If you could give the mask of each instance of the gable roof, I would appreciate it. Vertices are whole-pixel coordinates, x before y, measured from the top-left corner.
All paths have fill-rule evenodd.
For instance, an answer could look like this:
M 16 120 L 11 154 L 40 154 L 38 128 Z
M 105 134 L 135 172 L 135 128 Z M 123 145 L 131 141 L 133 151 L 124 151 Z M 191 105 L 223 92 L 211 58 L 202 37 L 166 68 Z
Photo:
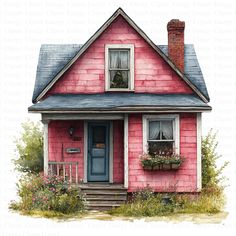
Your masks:
M 184 74 L 178 69 L 174 63 L 170 60 L 165 52 L 165 48 L 163 48 L 163 51 L 149 39 L 149 38 L 135 23 L 120 7 L 115 12 L 95 33 L 84 45 L 78 45 L 73 47 L 67 45 L 68 51 L 60 49 L 61 45 L 54 46 L 55 51 L 57 51 L 54 57 L 50 58 L 50 54 L 47 50 L 54 45 L 42 45 L 40 52 L 39 58 L 39 62 L 37 70 L 35 86 L 33 97 L 33 103 L 39 101 L 49 90 L 58 80 L 70 67 L 87 49 L 109 26 L 117 17 L 121 15 L 136 31 L 168 64 L 192 89 L 204 102 L 209 102 L 209 97 L 205 86 L 204 92 L 194 83 Z M 46 68 L 46 73 L 43 72 L 43 68 Z M 47 66 L 46 61 L 48 61 L 50 66 Z M 55 62 L 58 58 L 58 63 Z M 46 66 L 42 66 L 43 63 Z M 54 66 L 55 69 L 51 68 Z

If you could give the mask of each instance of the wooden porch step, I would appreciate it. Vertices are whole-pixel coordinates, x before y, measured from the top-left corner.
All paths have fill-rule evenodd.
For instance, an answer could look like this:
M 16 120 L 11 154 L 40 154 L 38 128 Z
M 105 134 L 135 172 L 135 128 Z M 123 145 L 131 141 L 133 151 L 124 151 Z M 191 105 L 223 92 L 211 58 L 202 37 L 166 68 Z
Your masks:
M 110 190 L 104 189 L 106 190 L 101 189 L 99 190 L 85 189 L 87 190 L 82 190 L 83 193 L 87 195 L 125 195 L 127 194 L 126 190 Z
M 84 195 L 86 196 L 86 200 L 89 201 L 103 200 L 110 201 L 115 200 L 126 201 L 127 196 L 125 195 L 127 194 L 124 194 L 120 195 Z
M 118 207 L 122 204 L 111 204 L 99 203 L 101 204 L 95 203 L 96 204 L 89 203 L 91 204 L 86 204 L 85 207 L 86 210 L 91 210 L 104 211 L 111 210 L 113 208 Z
M 110 206 L 90 206 L 92 207 L 86 206 L 86 210 L 91 211 L 107 211 L 112 209 L 112 207 Z
M 85 202 L 86 209 L 91 210 L 102 210 L 100 211 L 108 210 L 114 207 L 117 207 L 125 203 L 127 199 L 127 190 L 123 185 L 113 184 L 84 184 L 79 186 L 83 194 L 86 201 Z
M 126 190 L 123 185 L 112 185 L 106 184 L 108 185 L 102 185 L 95 184 L 91 185 L 79 185 L 79 188 L 82 190 Z
M 125 203 L 125 201 L 121 200 L 107 200 L 109 201 L 105 200 L 95 200 L 91 201 L 86 201 L 85 205 L 88 206 L 120 206 L 120 205 Z

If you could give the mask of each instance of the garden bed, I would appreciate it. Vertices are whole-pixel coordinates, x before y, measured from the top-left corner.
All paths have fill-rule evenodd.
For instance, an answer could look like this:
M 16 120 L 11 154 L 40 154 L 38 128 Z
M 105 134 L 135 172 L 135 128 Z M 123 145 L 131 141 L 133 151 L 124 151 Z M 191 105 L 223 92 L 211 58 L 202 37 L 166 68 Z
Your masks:
M 56 216 L 82 213 L 84 210 L 84 200 L 83 196 L 78 188 L 74 188 L 66 181 L 62 178 L 58 176 L 46 176 L 35 174 L 28 174 L 22 178 L 19 182 L 18 187 L 18 194 L 20 198 L 20 202 L 12 201 L 10 205 L 10 209 L 17 210 L 25 214 L 33 214 L 33 212 L 41 212 L 41 214 L 56 215 Z

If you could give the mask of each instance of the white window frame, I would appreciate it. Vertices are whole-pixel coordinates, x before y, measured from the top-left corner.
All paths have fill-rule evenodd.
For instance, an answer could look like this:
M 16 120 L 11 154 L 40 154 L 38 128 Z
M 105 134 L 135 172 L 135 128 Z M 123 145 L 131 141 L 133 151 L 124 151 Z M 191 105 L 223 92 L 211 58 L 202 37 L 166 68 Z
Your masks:
M 132 44 L 108 44 L 106 45 L 105 46 L 105 90 L 108 91 L 134 91 L 134 45 Z M 126 49 L 130 51 L 129 55 L 130 55 L 129 61 L 130 63 L 130 70 L 129 87 L 127 88 L 110 88 L 110 82 L 109 63 L 109 49 L 118 49 L 116 50 L 122 49 Z
M 149 126 L 149 121 L 170 120 L 173 120 L 173 135 L 175 151 L 175 154 L 180 154 L 180 141 L 179 116 L 178 114 L 171 114 L 169 115 L 143 115 L 143 152 L 146 153 L 148 152 L 148 144 Z

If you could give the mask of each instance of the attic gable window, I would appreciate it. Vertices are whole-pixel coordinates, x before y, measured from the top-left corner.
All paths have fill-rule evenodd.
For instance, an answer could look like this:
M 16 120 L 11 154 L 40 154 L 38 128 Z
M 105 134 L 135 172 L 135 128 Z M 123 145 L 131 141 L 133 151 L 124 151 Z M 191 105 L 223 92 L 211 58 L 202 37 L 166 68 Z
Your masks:
M 105 60 L 107 61 L 105 62 L 106 68 L 105 67 L 106 73 L 105 72 L 106 81 L 106 90 L 109 91 L 126 91 L 133 90 L 134 88 L 134 79 L 133 81 L 134 73 L 134 46 L 132 45 L 119 45 L 115 44 L 117 45 L 106 45 Z

